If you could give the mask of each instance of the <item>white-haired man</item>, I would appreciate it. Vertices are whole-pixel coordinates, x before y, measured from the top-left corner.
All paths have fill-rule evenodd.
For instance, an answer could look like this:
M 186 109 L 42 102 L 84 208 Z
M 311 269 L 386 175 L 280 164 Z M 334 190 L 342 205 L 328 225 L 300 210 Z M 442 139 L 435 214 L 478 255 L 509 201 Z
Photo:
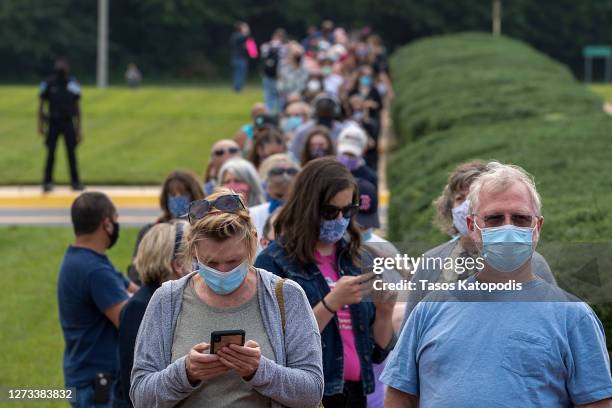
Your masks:
M 543 223 L 540 199 L 531 177 L 520 167 L 489 162 L 490 169 L 471 184 L 469 198 L 471 205 L 467 220 L 470 236 L 477 244 L 484 259 L 484 269 L 466 282 L 476 288 L 489 285 L 513 283 L 522 290 L 471 291 L 467 290 L 432 293 L 416 307 L 404 327 L 396 347 L 380 379 L 388 386 L 384 407 L 487 407 L 612 407 L 612 382 L 609 359 L 602 325 L 592 310 L 584 302 L 570 301 L 570 296 L 535 276 L 530 260 L 538 241 Z

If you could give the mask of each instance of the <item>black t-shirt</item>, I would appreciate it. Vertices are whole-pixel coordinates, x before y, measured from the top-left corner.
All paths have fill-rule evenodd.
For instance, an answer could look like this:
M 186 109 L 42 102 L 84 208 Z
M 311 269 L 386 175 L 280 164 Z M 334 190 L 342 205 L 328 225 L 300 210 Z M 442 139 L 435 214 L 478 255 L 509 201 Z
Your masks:
M 40 98 L 49 103 L 49 115 L 51 120 L 70 120 L 76 115 L 77 109 L 77 103 L 80 97 L 80 87 L 78 83 L 74 78 L 60 79 L 54 77 L 41 83 L 40 90 Z
M 389 74 L 389 66 L 387 58 L 385 54 L 384 53 L 380 53 L 378 54 L 377 54 L 373 63 L 373 68 L 376 75 L 380 74 L 382 72 L 388 74 Z
M 121 400 L 129 406 L 132 406 L 129 395 L 131 371 L 133 364 L 135 344 L 139 328 L 150 300 L 156 290 L 160 285 L 156 283 L 147 283 L 140 288 L 132 297 L 123 308 L 120 314 L 120 322 L 118 338 L 119 373 L 120 391 L 116 397 Z
M 382 99 L 378 91 L 375 86 L 371 86 L 369 91 L 367 95 L 361 95 L 366 100 L 373 100 L 378 104 L 378 108 L 374 109 L 370 108 L 369 111 L 369 116 L 377 121 L 380 117 L 380 115 L 382 108 Z M 354 95 L 360 95 L 359 87 L 356 87 L 351 90 L 349 94 L 349 98 Z

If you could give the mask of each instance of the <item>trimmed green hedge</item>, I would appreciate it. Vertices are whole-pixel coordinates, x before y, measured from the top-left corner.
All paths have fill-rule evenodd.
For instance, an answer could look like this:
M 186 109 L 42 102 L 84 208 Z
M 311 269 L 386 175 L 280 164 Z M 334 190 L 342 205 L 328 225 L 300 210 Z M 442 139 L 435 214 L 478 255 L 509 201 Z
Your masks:
M 391 61 L 396 97 L 391 111 L 397 140 L 388 165 L 388 182 L 390 190 L 389 237 L 396 242 L 418 242 L 433 245 L 449 239 L 432 227 L 433 201 L 441 192 L 449 173 L 460 163 L 471 159 L 496 160 L 520 165 L 533 175 L 542 198 L 545 221 L 541 242 L 584 243 L 612 241 L 612 118 L 602 112 L 602 100 L 573 79 L 567 68 L 520 42 L 478 33 L 466 33 L 425 39 L 403 47 L 394 54 Z M 598 305 L 596 309 L 612 334 L 612 307 Z

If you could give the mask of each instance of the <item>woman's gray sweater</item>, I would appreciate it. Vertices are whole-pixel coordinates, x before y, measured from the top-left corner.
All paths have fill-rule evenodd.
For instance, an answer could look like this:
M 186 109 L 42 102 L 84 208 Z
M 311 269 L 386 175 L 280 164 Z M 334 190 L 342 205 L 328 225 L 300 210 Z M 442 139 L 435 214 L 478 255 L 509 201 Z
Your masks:
M 248 383 L 259 393 L 272 399 L 272 407 L 317 407 L 323 395 L 324 383 L 320 334 L 312 309 L 301 287 L 290 279 L 285 282 L 283 289 L 286 317 L 286 334 L 283 338 L 279 306 L 275 294 L 275 285 L 279 277 L 262 269 L 256 269 L 258 277 L 257 294 L 263 321 L 276 357 L 276 362 L 262 356 L 256 374 Z M 148 306 L 138 332 L 134 354 L 134 363 L 131 376 L 130 398 L 136 408 L 171 407 L 190 395 L 197 387 L 192 386 L 187 379 L 185 356 L 171 363 L 172 343 L 177 321 L 180 314 L 184 287 L 195 272 L 178 280 L 165 282 L 154 294 Z

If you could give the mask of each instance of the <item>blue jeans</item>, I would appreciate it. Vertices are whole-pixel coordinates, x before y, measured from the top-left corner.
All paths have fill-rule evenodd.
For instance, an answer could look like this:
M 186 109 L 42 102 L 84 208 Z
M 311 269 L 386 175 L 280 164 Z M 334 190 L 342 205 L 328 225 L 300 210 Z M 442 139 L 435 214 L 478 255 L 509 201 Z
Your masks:
M 237 57 L 232 58 L 233 78 L 233 88 L 235 92 L 240 92 L 244 86 L 248 72 L 248 60 L 245 58 Z
M 263 82 L 264 98 L 266 107 L 270 113 L 278 113 L 281 109 L 281 105 L 280 96 L 277 89 L 277 80 L 275 79 L 264 76 L 263 78 Z

